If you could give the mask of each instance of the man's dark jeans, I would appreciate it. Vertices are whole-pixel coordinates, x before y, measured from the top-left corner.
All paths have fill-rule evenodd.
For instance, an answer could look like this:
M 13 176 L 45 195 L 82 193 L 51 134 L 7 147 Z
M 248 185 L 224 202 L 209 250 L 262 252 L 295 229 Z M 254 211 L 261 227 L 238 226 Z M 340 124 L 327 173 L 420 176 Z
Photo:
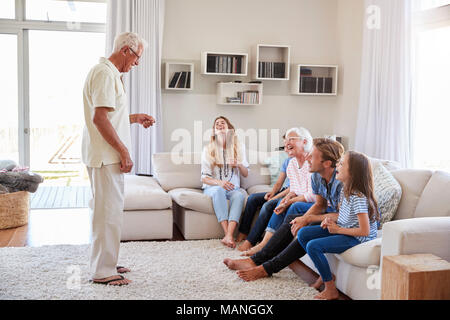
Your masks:
M 292 214 L 287 216 L 284 222 L 272 237 L 263 249 L 251 257 L 251 258 L 256 265 L 262 265 L 269 276 L 280 271 L 296 260 L 302 257 L 306 253 L 304 249 L 294 237 L 291 232 L 291 226 L 290 221 L 305 214 L 301 214 Z
M 239 232 L 243 233 L 248 235 L 247 240 L 254 246 L 261 238 L 265 230 L 275 208 L 277 204 L 278 200 L 271 200 L 266 202 L 264 198 L 266 193 L 258 193 L 248 196 L 247 202 L 241 222 L 239 228 Z M 259 207 L 261 208 L 259 215 L 252 229 L 251 227 L 252 222 L 256 212 Z

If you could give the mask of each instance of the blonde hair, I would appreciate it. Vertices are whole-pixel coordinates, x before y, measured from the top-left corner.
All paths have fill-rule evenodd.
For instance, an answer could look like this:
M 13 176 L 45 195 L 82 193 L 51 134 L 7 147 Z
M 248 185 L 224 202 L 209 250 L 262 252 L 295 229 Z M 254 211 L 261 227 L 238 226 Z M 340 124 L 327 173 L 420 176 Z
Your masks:
M 213 129 L 210 141 L 207 147 L 207 154 L 209 158 L 209 162 L 214 166 L 223 167 L 224 165 L 223 160 L 223 156 L 220 151 L 225 151 L 225 161 L 231 158 L 237 160 L 238 163 L 242 162 L 243 156 L 242 158 L 241 146 L 240 142 L 236 134 L 234 126 L 231 123 L 227 118 L 223 116 L 219 116 L 214 120 L 213 125 Z M 226 139 L 226 149 L 224 150 L 222 146 L 217 139 L 215 128 L 215 124 L 218 119 L 223 119 L 227 123 L 228 129 Z

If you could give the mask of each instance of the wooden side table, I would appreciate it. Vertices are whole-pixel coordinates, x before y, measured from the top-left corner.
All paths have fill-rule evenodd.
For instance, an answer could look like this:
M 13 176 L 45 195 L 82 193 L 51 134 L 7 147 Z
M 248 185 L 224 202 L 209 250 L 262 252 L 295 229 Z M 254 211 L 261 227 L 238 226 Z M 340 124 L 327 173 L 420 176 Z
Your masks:
M 383 256 L 382 276 L 381 297 L 382 300 L 450 300 L 450 263 L 432 254 L 413 254 L 411 255 Z

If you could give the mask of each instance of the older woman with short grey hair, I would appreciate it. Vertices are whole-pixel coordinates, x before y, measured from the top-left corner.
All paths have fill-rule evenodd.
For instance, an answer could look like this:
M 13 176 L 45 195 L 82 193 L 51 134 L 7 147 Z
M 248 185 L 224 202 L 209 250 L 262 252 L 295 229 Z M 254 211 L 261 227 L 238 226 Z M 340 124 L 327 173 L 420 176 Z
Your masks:
M 313 139 L 309 131 L 301 126 L 289 129 L 286 133 L 286 147 L 288 155 L 292 158 L 286 170 L 286 174 L 290 181 L 289 190 L 286 196 L 279 200 L 268 223 L 263 240 L 257 245 L 248 250 L 243 252 L 243 256 L 251 256 L 262 249 L 282 223 L 285 217 L 288 208 L 295 202 L 314 202 L 315 198 L 312 192 L 311 179 L 311 174 L 309 168 L 309 164 L 306 160 L 313 147 Z

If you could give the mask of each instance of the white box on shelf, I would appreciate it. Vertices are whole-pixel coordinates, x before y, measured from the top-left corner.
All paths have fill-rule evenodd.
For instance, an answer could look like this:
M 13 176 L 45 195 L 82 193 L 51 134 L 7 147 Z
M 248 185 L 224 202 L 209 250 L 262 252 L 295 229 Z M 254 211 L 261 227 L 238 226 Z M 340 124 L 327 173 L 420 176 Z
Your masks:
M 188 91 L 193 90 L 194 86 L 194 64 L 185 62 L 165 62 L 165 90 L 175 90 Z M 181 72 L 186 72 L 184 79 L 183 78 Z
M 301 64 L 297 65 L 293 66 L 293 79 L 291 82 L 291 94 L 296 95 L 321 96 L 336 96 L 338 91 L 338 65 L 323 65 Z M 304 74 L 302 74 L 302 70 L 304 70 Z
M 202 52 L 201 57 L 201 74 L 208 75 L 247 76 L 248 64 L 248 53 L 236 53 L 214 52 Z M 212 65 L 213 61 L 210 59 L 214 59 L 214 65 Z M 211 63 L 208 67 L 208 60 Z
M 252 48 L 253 74 L 253 78 L 259 80 L 289 80 L 290 74 L 290 45 L 280 45 L 258 44 Z M 282 73 L 282 77 L 278 76 Z
M 262 105 L 263 83 L 248 83 L 226 82 L 217 82 L 217 105 Z M 239 102 L 228 102 L 226 98 L 238 98 L 240 92 L 244 92 L 245 98 L 241 93 L 242 99 L 239 99 Z

